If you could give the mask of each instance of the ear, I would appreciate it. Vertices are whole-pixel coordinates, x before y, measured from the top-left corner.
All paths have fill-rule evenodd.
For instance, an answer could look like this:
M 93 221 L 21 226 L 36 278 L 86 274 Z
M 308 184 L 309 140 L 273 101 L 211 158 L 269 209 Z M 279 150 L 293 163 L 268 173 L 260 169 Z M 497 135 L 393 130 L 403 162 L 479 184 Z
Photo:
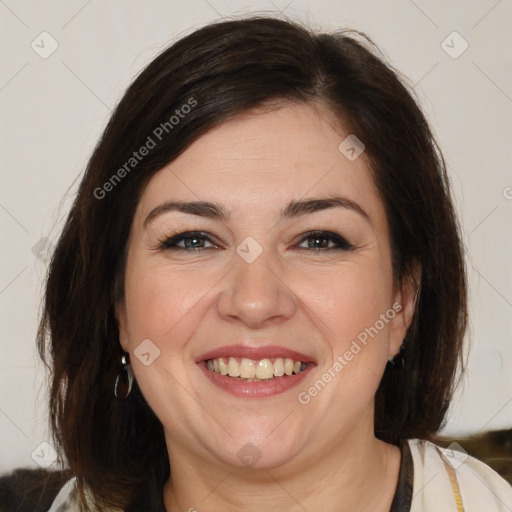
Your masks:
M 421 280 L 421 265 L 417 262 L 413 262 L 403 276 L 402 281 L 395 292 L 394 297 L 393 309 L 398 312 L 390 323 L 390 341 L 388 358 L 393 358 L 399 351 L 413 318 L 420 290 Z
M 124 300 L 121 300 L 115 304 L 115 315 L 118 327 L 119 335 L 119 342 L 124 351 L 128 353 L 129 352 L 128 333 L 127 329 L 126 308 Z

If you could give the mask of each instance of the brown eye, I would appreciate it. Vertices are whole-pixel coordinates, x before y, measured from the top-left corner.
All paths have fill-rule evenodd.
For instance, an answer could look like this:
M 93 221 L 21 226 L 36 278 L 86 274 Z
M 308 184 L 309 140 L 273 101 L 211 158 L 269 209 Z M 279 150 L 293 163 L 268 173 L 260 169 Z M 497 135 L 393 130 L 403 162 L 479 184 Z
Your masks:
M 314 237 L 309 237 L 307 240 L 307 244 L 308 248 L 320 249 L 329 248 L 329 244 L 333 241 L 326 237 L 322 237 L 316 236 Z

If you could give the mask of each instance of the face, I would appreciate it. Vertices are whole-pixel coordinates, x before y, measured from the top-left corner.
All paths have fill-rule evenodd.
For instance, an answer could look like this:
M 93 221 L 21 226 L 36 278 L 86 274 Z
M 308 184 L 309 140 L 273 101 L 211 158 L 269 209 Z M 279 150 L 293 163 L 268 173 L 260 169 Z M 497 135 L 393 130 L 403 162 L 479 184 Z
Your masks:
M 372 180 L 364 153 L 353 161 L 337 148 L 348 134 L 311 106 L 292 105 L 270 112 L 248 113 L 225 123 L 199 138 L 178 158 L 153 176 L 141 198 L 132 223 L 125 277 L 125 301 L 117 307 L 121 345 L 129 353 L 135 377 L 144 396 L 164 426 L 172 463 L 173 450 L 208 463 L 241 467 L 258 458 L 258 467 L 271 468 L 292 462 L 307 463 L 341 445 L 356 442 L 373 435 L 374 396 L 388 359 L 398 351 L 411 317 L 410 293 L 394 284 L 387 222 L 384 207 Z

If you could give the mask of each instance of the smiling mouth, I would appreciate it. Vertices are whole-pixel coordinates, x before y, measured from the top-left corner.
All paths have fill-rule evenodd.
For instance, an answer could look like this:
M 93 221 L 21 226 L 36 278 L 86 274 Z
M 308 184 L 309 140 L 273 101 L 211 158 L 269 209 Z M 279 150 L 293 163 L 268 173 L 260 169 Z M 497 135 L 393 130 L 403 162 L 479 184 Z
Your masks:
M 288 358 L 276 357 L 278 358 L 265 358 L 258 360 L 254 360 L 246 358 L 226 357 L 205 360 L 206 367 L 209 371 L 232 378 L 236 380 L 248 382 L 265 382 L 290 376 L 299 374 L 308 367 L 308 363 L 301 361 Z

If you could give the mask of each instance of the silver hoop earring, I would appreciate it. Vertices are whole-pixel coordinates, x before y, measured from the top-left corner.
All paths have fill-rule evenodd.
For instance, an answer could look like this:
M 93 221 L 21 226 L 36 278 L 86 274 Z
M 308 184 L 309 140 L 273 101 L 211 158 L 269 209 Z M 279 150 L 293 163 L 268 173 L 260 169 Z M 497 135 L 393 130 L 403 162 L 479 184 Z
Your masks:
M 113 391 L 115 398 L 121 401 L 125 400 L 130 394 L 132 389 L 133 383 L 133 375 L 131 367 L 129 362 L 129 358 L 128 354 L 123 354 L 121 357 L 121 367 L 118 372 L 115 378 Z
M 400 348 L 399 352 L 392 358 L 388 359 L 388 364 L 393 368 L 397 370 L 402 370 L 405 366 L 405 360 L 403 352 L 405 343 L 403 343 Z

